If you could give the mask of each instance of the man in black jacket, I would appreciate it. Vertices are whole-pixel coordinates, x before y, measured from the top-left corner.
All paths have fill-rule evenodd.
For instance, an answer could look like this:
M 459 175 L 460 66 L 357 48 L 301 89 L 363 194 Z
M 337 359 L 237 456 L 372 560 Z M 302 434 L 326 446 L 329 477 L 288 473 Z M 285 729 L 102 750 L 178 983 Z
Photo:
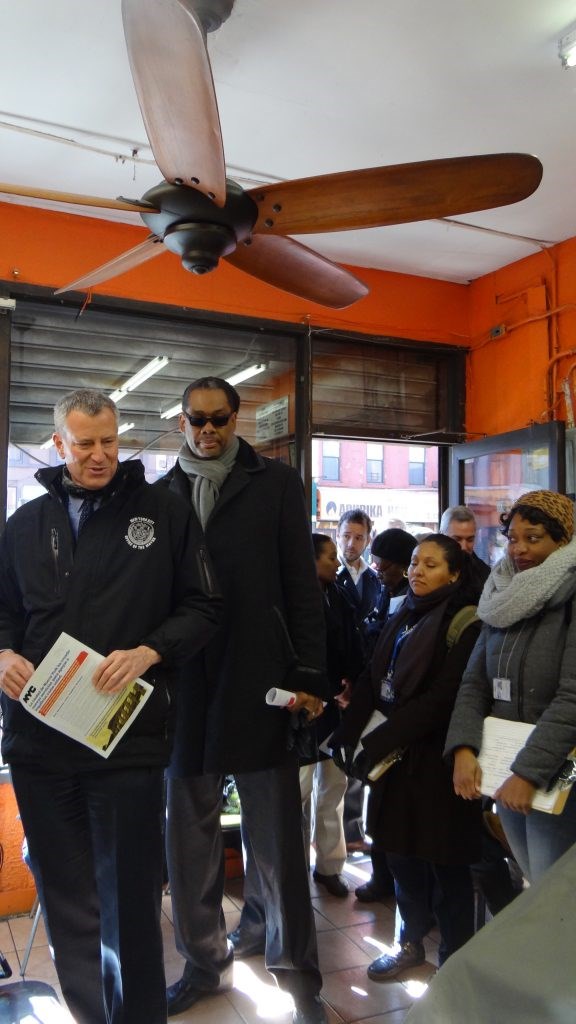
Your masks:
M 297 754 L 293 749 L 293 716 L 283 709 L 266 705 L 265 696 L 270 687 L 279 686 L 299 693 L 298 705 L 314 717 L 321 712 L 326 683 L 324 672 L 325 642 L 322 600 L 316 577 L 309 525 L 298 472 L 279 462 L 264 458 L 234 432 L 240 400 L 234 388 L 221 378 L 207 377 L 191 383 L 184 393 L 180 426 L 185 438 L 175 469 L 160 483 L 179 493 L 202 525 L 224 598 L 224 615 L 220 631 L 191 667 L 195 686 L 184 688 L 168 785 L 167 850 L 177 947 L 186 961 L 182 978 L 168 989 L 168 1015 L 180 1013 L 206 995 L 231 987 L 233 948 L 228 943 L 223 912 L 224 864 L 220 820 L 224 775 L 234 774 L 240 798 L 244 839 L 257 868 L 257 878 L 266 908 L 266 965 L 282 988 L 294 996 L 294 1024 L 325 1024 L 325 1012 L 319 997 L 321 985 L 301 826 L 301 807 Z
M 371 624 L 385 621 L 387 614 L 385 606 L 383 587 L 376 572 L 371 568 L 362 556 L 369 543 L 373 525 L 371 519 L 363 509 L 355 508 L 344 512 L 339 519 L 337 530 L 337 542 L 341 563 L 336 579 L 336 584 L 341 589 L 354 610 L 356 624 L 366 645 L 366 655 L 372 653 L 368 639 Z
M 39 470 L 36 476 L 48 493 L 17 510 L 8 522 L 0 543 L 0 682 L 4 728 L 2 754 L 9 763 L 36 884 L 64 996 L 77 1024 L 166 1024 L 166 1006 L 160 922 L 164 796 L 163 771 L 171 749 L 172 699 L 177 670 L 209 640 L 218 624 L 221 601 L 204 567 L 208 564 L 199 529 L 186 508 L 175 497 L 146 483 L 141 462 L 118 463 L 118 415 L 113 401 L 90 389 L 67 394 L 56 404 L 54 443 L 66 466 Z M 136 719 L 107 758 L 31 716 L 17 699 L 37 666 L 63 631 L 104 656 L 92 680 L 97 691 L 112 695 L 143 674 L 154 690 Z
M 335 582 L 352 608 L 356 625 L 359 631 L 365 660 L 369 660 L 379 631 L 386 619 L 387 613 L 384 590 L 376 572 L 368 565 L 363 555 L 369 543 L 373 525 L 371 518 L 362 508 L 355 508 L 345 511 L 340 517 L 337 529 L 337 542 L 341 564 Z M 352 850 L 364 847 L 365 836 L 363 818 L 364 788 L 359 780 L 349 778 L 344 807 L 344 829 L 348 849 Z

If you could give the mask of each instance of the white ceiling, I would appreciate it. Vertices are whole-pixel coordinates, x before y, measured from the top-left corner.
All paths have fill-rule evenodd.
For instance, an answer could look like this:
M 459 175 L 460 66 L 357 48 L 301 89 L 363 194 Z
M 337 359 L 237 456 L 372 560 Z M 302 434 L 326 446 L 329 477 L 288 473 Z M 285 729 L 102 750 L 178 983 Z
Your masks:
M 576 69 L 564 71 L 557 56 L 557 40 L 576 19 L 576 0 L 252 0 L 237 0 L 231 17 L 209 42 L 229 174 L 243 184 L 293 178 L 377 165 L 503 151 L 535 153 L 544 165 L 543 183 L 532 197 L 514 206 L 458 218 L 461 222 L 552 243 L 576 235 Z M 153 164 L 128 67 L 118 0 L 20 0 L 4 5 L 0 81 L 0 181 L 106 196 L 138 197 L 162 177 Z M 428 222 L 378 229 L 302 237 L 302 241 L 340 262 L 464 282 L 537 251 L 539 245 L 439 222 Z M 84 251 L 77 262 L 79 275 L 98 263 Z M 47 133 L 43 136 L 18 133 L 5 125 L 17 125 Z M 102 213 L 107 218 L 139 221 L 133 214 Z M 75 147 L 51 140 L 50 135 L 75 140 Z M 144 162 L 135 163 L 129 158 L 133 149 Z

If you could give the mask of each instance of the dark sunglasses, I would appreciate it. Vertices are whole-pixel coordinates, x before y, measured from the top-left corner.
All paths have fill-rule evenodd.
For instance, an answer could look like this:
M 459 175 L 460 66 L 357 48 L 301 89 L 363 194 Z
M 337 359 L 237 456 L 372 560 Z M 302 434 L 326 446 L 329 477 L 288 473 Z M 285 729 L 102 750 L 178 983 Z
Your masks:
M 200 414 L 196 415 L 185 412 L 183 413 L 191 426 L 200 428 L 204 427 L 207 423 L 211 423 L 213 427 L 218 428 L 226 426 L 233 413 L 208 416 Z

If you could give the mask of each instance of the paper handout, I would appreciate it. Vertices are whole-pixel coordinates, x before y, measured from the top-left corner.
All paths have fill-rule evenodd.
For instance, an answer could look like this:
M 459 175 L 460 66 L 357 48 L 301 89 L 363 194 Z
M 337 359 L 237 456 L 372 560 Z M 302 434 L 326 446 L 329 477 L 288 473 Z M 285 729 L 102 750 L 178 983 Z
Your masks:
M 51 727 L 88 747 L 106 759 L 134 721 L 152 692 L 153 686 L 139 677 L 119 692 L 110 694 L 97 691 L 92 682 L 92 677 L 103 656 L 63 632 L 35 671 L 20 695 L 19 700 L 29 713 Z

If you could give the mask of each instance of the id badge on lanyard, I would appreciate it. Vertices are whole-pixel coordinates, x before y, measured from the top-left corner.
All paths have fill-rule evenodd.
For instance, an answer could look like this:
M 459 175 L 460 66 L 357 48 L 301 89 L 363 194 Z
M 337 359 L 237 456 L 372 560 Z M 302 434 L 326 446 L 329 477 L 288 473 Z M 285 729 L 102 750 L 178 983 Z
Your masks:
M 381 679 L 380 697 L 382 701 L 391 702 L 395 700 L 395 693 L 393 683 L 394 672 L 399 651 L 402 644 L 413 628 L 406 625 L 402 631 L 396 636 L 393 647 L 389 666 L 385 677 Z
M 492 683 L 493 685 L 493 699 L 502 701 L 509 702 L 511 701 L 511 679 L 504 677 L 493 677 Z

